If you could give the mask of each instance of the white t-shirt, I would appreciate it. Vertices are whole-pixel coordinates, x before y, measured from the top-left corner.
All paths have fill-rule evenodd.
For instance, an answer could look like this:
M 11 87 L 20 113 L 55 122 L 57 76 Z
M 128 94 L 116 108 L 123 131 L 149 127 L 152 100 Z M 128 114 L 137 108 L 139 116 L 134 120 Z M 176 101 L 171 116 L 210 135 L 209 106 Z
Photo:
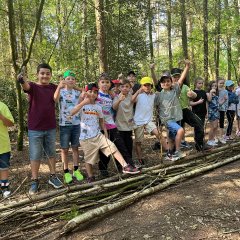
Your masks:
M 117 110 L 116 118 L 115 122 L 119 131 L 131 131 L 133 128 L 133 102 L 131 101 L 132 97 L 132 94 L 128 94 L 124 100 L 120 102 L 120 103 Z M 119 96 L 116 96 L 114 99 L 113 104 L 117 102 L 119 100 Z
M 95 137 L 96 136 L 101 132 L 99 121 L 100 118 L 103 118 L 102 108 L 99 105 L 95 104 L 88 104 L 84 106 L 83 106 L 80 111 L 81 123 L 80 122 L 81 129 L 80 136 L 80 140 L 84 140 Z
M 140 126 L 148 123 L 151 121 L 152 121 L 153 114 L 153 110 L 154 104 L 155 94 L 151 93 L 152 94 L 146 94 L 145 92 L 140 94 L 137 97 L 135 112 L 134 117 L 134 123 L 138 126 Z
M 64 126 L 79 125 L 80 123 L 80 118 L 79 114 L 74 115 L 70 120 L 69 116 L 71 111 L 79 102 L 79 97 L 81 93 L 82 92 L 72 89 L 73 90 L 61 89 L 60 92 L 59 104 L 60 108 L 59 115 L 59 124 L 60 126 Z

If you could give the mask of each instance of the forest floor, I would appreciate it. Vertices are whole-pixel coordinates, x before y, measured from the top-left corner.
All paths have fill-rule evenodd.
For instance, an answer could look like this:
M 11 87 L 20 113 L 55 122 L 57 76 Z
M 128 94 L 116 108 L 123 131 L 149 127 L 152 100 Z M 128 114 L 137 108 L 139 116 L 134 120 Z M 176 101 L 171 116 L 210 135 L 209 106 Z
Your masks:
M 181 239 L 192 240 L 209 239 L 213 240 L 218 239 L 228 239 L 234 240 L 240 239 L 240 159 L 230 164 L 194 178 L 186 180 L 170 187 L 158 193 L 145 198 L 118 212 L 105 217 L 89 224 L 85 225 L 70 235 L 62 237 L 61 239 L 82 240 L 112 240 L 149 239 L 176 240 Z M 9 200 L 21 199 L 28 197 L 28 192 L 30 180 L 30 169 L 28 157 L 28 142 L 25 141 L 24 151 L 20 153 L 16 151 L 14 143 L 12 153 L 10 178 L 12 191 L 17 190 Z M 145 142 L 144 153 L 146 162 L 148 166 L 159 164 L 159 152 L 152 149 L 155 139 L 149 136 Z M 59 230 L 53 230 L 64 221 L 59 219 L 48 226 L 32 230 L 30 235 L 35 236 L 39 233 L 43 233 L 39 239 L 54 239 Z M 41 193 L 51 191 L 52 187 L 47 183 L 48 179 L 48 165 L 43 163 L 40 169 L 40 173 Z M 62 178 L 62 165 L 60 159 L 60 151 L 58 148 L 57 169 L 60 178 Z M 116 174 L 114 167 L 110 165 L 111 175 Z M 190 136 L 185 139 L 193 144 L 193 138 Z M 84 173 L 83 162 L 79 163 Z M 195 150 L 187 152 L 194 155 Z

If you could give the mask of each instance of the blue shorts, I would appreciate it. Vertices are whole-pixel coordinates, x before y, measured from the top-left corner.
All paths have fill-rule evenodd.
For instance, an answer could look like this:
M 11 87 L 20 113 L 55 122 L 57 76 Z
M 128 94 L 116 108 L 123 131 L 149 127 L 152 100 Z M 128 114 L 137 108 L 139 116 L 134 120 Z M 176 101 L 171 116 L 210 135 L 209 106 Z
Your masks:
M 71 147 L 73 148 L 77 148 L 79 145 L 80 129 L 80 125 L 72 125 L 70 126 L 60 126 L 60 145 L 62 149 L 64 149 L 69 148 L 70 144 L 68 143 L 71 143 Z
M 175 138 L 177 134 L 178 130 L 182 128 L 180 125 L 180 121 L 179 123 L 174 121 L 168 121 L 166 124 L 167 130 L 168 128 L 168 135 L 170 139 L 175 140 Z
M 10 152 L 6 152 L 8 153 L 4 153 L 0 154 L 0 170 L 5 170 L 9 169 L 10 165 L 10 156 L 11 156 Z
M 30 160 L 32 161 L 36 160 L 40 160 L 45 157 L 48 158 L 52 158 L 56 156 L 56 129 L 50 129 L 52 130 L 38 131 L 34 130 L 30 130 L 28 131 L 29 143 L 29 148 Z

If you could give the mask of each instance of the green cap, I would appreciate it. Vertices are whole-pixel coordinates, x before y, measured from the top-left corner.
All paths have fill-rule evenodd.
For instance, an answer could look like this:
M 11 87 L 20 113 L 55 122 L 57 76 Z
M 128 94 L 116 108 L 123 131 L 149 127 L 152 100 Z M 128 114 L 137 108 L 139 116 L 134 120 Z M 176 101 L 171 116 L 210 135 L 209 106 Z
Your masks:
M 76 74 L 72 71 L 70 70 L 68 70 L 64 72 L 63 77 L 64 78 L 65 78 L 69 76 L 76 78 Z

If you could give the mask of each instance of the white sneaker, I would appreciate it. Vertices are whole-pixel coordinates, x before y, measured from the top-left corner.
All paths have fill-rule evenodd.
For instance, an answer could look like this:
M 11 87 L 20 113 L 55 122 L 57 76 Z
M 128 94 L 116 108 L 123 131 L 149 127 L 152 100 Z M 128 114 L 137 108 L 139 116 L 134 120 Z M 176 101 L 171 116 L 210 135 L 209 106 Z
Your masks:
M 216 138 L 215 137 L 214 141 L 216 144 L 219 143 L 220 139 Z
M 225 144 L 226 144 L 226 142 L 224 138 L 221 138 L 219 139 L 220 143 Z
M 218 144 L 214 142 L 216 141 L 212 140 L 208 140 L 207 144 L 210 146 L 217 146 Z

